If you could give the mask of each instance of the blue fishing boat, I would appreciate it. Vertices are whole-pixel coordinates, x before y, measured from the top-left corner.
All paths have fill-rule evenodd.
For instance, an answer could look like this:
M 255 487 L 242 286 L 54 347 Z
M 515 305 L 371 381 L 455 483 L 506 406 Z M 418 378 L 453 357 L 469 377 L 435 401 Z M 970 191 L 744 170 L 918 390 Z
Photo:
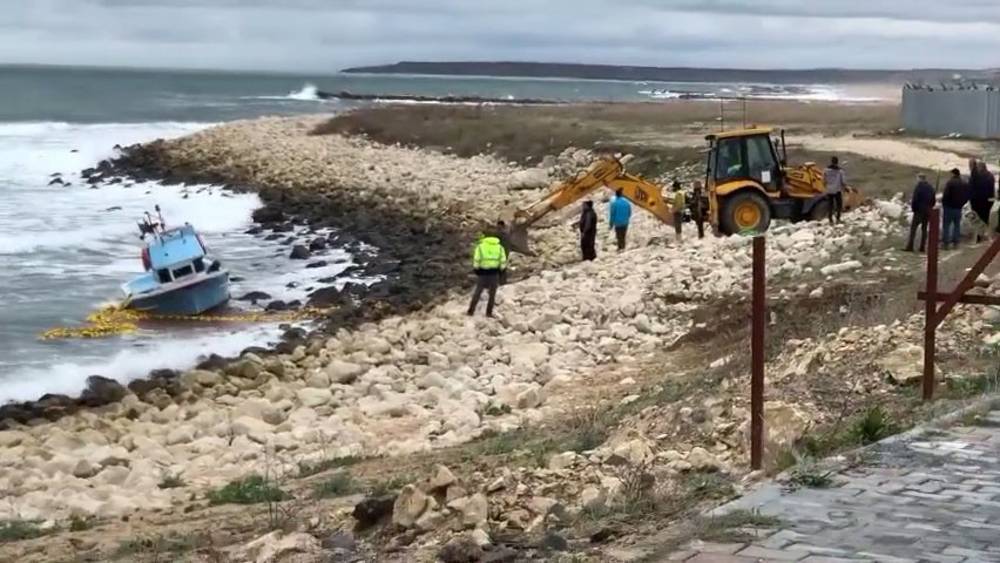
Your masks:
M 201 238 L 190 224 L 172 228 L 166 228 L 158 205 L 156 220 L 147 212 L 143 221 L 138 224 L 142 240 L 150 239 L 143 247 L 141 255 L 145 273 L 121 286 L 126 298 L 125 306 L 132 309 L 151 312 L 160 315 L 197 315 L 220 306 L 229 300 L 229 272 L 221 268 L 221 262 L 208 256 L 207 249 Z

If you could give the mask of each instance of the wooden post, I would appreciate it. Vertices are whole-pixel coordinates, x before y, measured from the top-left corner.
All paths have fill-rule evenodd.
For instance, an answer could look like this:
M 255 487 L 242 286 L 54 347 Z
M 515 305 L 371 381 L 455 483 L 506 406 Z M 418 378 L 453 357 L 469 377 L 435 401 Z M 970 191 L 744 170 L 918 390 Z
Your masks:
M 938 324 L 936 299 L 932 298 L 925 301 L 924 368 L 922 386 L 923 401 L 929 401 L 933 399 L 935 384 L 935 344 L 936 328 Z M 929 218 L 927 247 L 927 271 L 926 292 L 932 296 L 937 296 L 938 278 L 938 257 L 940 222 L 939 210 L 936 206 L 929 211 Z
M 761 469 L 763 462 L 764 404 L 764 335 L 766 324 L 766 294 L 765 257 L 766 239 L 764 235 L 759 235 L 753 238 L 752 269 L 752 316 L 751 357 L 752 363 L 751 388 L 751 469 L 756 470 Z

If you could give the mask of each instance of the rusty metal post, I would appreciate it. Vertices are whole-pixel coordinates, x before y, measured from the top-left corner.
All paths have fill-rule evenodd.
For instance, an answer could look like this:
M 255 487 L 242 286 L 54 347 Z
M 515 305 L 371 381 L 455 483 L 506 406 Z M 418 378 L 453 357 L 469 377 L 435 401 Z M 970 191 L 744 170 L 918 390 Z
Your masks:
M 761 469 L 763 463 L 764 401 L 764 335 L 766 324 L 766 292 L 765 257 L 766 239 L 764 235 L 759 235 L 753 238 L 752 267 L 752 319 L 751 352 L 752 369 L 751 380 L 751 469 L 756 470 Z
M 937 322 L 937 301 L 935 297 L 925 300 L 924 366 L 922 388 L 923 401 L 932 401 L 935 388 L 935 343 Z M 939 210 L 936 206 L 930 210 L 928 222 L 927 259 L 927 271 L 926 292 L 932 296 L 937 296 L 938 280 L 938 258 L 940 223 Z

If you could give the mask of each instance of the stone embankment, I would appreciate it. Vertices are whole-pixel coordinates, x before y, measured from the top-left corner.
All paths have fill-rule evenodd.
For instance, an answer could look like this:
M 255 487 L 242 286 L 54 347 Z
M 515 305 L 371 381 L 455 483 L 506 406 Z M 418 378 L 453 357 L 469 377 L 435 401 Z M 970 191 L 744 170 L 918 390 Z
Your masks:
M 0 435 L 0 490 L 6 491 L 0 519 L 63 519 L 75 514 L 118 516 L 142 509 L 165 508 L 248 473 L 346 455 L 399 455 L 463 443 L 490 430 L 505 430 L 558 413 L 578 383 L 591 374 L 656 358 L 699 326 L 692 315 L 697 309 L 744 298 L 748 291 L 750 258 L 745 239 L 689 238 L 684 246 L 674 244 L 672 231 L 643 215 L 637 215 L 627 252 L 613 253 L 610 233 L 601 232 L 601 256 L 593 263 L 577 263 L 572 215 L 557 216 L 535 237 L 544 259 L 514 259 L 522 273 L 500 291 L 497 320 L 465 317 L 466 294 L 453 291 L 467 276 L 468 234 L 507 205 L 518 204 L 543 192 L 513 190 L 573 170 L 590 158 L 585 151 L 570 152 L 529 173 L 485 156 L 465 160 L 421 150 L 373 145 L 363 140 L 309 135 L 318 120 L 298 118 L 237 123 L 134 151 L 130 165 L 260 189 L 269 203 L 281 202 L 293 214 L 321 201 L 334 219 L 363 215 L 368 233 L 382 233 L 384 247 L 400 254 L 402 283 L 437 294 L 430 306 L 390 309 L 377 317 L 332 331 L 292 350 L 274 354 L 247 354 L 223 366 L 181 373 L 169 389 L 104 389 L 120 401 L 67 415 L 55 421 L 12 422 Z M 828 279 L 892 268 L 892 263 L 859 252 L 866 241 L 898 230 L 899 205 L 888 203 L 851 213 L 841 229 L 813 223 L 776 227 L 770 236 L 769 270 L 775 280 L 809 280 L 787 285 L 777 298 L 821 292 Z M 697 448 L 668 455 L 690 465 L 743 463 L 741 451 L 717 457 Z M 604 450 L 628 457 L 668 452 L 629 440 L 607 444 Z M 463 500 L 469 522 L 483 520 L 479 497 Z M 596 472 L 585 494 L 595 498 L 609 495 Z M 162 489 L 158 485 L 169 476 L 181 476 L 184 486 Z M 564 457 L 558 470 L 569 470 L 586 458 Z M 454 225 L 444 238 L 434 226 L 450 223 Z M 415 524 L 425 512 L 412 510 Z M 433 259 L 450 261 L 435 268 Z

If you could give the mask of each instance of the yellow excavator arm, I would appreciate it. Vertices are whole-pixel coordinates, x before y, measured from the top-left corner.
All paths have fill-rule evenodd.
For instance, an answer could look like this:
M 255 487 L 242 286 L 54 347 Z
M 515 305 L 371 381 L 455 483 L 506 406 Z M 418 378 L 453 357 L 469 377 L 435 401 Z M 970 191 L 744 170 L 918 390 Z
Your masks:
M 621 189 L 625 197 L 636 205 L 648 211 L 669 225 L 673 222 L 673 207 L 664 200 L 661 187 L 626 171 L 625 166 L 630 159 L 629 155 L 620 159 L 611 156 L 598 159 L 585 170 L 558 185 L 540 200 L 527 207 L 516 211 L 505 234 L 507 245 L 511 250 L 530 255 L 532 254 L 528 240 L 528 228 L 550 213 L 561 209 L 578 201 L 599 188 L 604 187 L 617 191 Z

